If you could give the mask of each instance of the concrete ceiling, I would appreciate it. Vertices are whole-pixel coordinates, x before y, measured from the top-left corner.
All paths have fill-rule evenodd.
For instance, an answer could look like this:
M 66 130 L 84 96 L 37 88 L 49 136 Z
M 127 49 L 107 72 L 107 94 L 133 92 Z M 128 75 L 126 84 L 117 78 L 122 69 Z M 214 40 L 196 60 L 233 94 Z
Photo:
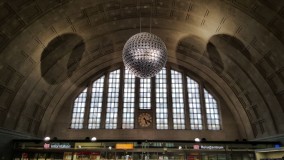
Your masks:
M 122 62 L 121 53 L 124 44 L 129 37 L 136 33 L 140 32 L 140 22 L 142 31 L 150 31 L 163 39 L 169 51 L 168 56 L 169 62 L 185 67 L 202 77 L 218 91 L 230 109 L 245 131 L 244 137 L 251 139 L 278 135 L 284 133 L 284 52 L 284 1 L 272 0 L 268 1 L 258 0 L 142 0 L 28 0 L 0 0 L 0 127 L 25 132 L 36 135 L 43 135 L 63 104 L 73 92 L 77 90 L 93 75 L 105 68 Z

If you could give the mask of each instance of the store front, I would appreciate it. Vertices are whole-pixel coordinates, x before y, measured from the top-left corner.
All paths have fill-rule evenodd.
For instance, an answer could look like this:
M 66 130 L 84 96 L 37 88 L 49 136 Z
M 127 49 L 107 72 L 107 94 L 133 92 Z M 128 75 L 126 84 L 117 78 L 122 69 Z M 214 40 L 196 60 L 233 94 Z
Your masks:
M 276 142 L 203 142 L 198 143 L 190 141 L 186 142 L 182 141 L 182 142 L 175 141 L 171 142 L 145 141 L 98 141 L 94 142 L 86 141 L 55 141 L 47 142 L 37 140 L 33 141 L 14 141 L 14 160 L 255 160 L 255 150 L 259 149 L 270 148 L 277 144 L 280 145 Z

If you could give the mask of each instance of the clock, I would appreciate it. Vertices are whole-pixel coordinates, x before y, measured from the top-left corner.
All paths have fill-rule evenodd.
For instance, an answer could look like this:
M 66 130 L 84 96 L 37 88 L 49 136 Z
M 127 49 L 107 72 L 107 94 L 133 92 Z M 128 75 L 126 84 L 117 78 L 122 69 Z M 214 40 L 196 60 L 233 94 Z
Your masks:
M 141 127 L 149 127 L 152 123 L 152 116 L 148 113 L 141 113 L 138 117 L 138 122 Z

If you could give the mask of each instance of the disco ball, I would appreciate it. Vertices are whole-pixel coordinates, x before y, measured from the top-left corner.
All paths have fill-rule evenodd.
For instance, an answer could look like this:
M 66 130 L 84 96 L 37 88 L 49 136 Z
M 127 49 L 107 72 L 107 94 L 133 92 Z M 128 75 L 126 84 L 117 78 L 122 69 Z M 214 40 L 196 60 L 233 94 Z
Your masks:
M 128 40 L 124 46 L 123 51 L 123 61 L 126 68 L 127 69 L 133 74 L 138 77 L 143 78 L 149 78 L 154 76 L 165 66 L 167 59 L 167 50 L 165 45 L 163 41 L 157 36 L 153 34 L 145 32 L 143 32 L 134 35 L 128 39 Z

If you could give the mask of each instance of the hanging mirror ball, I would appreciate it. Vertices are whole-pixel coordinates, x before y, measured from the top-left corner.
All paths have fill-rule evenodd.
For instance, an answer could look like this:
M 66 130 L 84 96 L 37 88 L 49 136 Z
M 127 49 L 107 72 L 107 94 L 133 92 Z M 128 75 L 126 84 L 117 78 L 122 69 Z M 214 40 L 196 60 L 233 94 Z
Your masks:
M 141 33 L 136 34 L 129 38 L 127 42 L 125 44 L 123 50 L 123 56 L 122 56 L 125 67 L 133 74 L 138 77 L 143 78 L 148 78 L 153 77 L 165 66 L 167 59 L 167 50 L 165 45 L 163 41 L 157 36 L 153 34 L 145 32 L 141 32 Z

